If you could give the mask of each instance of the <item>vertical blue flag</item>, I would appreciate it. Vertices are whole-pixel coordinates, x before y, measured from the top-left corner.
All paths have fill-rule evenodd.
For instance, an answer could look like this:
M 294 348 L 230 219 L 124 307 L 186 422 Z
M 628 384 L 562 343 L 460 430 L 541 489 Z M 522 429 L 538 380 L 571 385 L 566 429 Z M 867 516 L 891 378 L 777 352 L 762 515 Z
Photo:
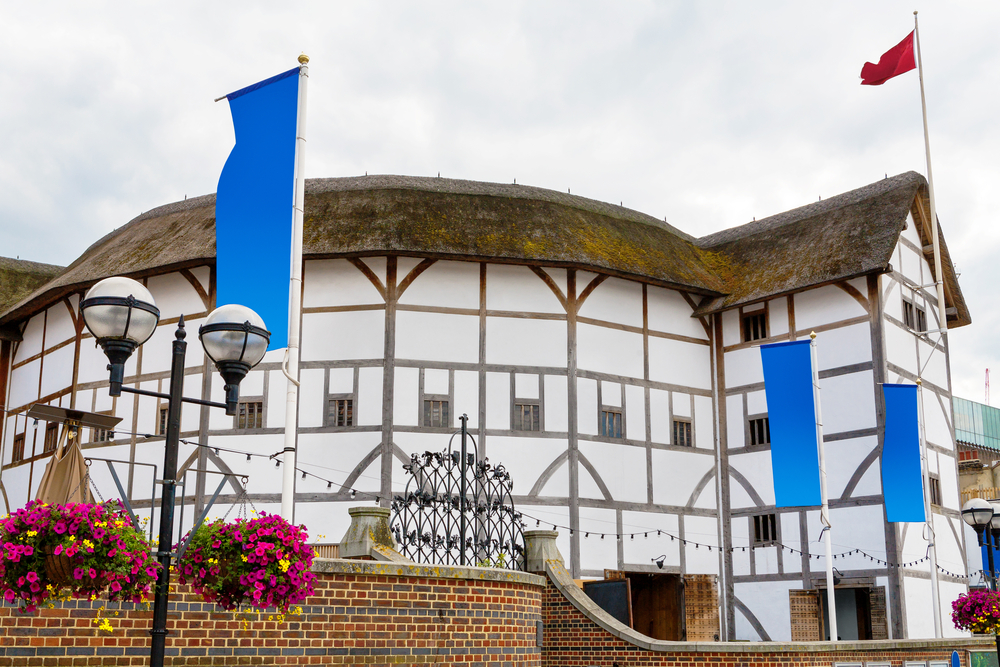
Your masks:
M 271 332 L 269 350 L 287 347 L 292 232 L 299 73 L 299 67 L 227 95 L 234 124 L 236 143 L 225 164 L 218 184 L 216 205 L 217 305 L 237 303 L 250 307 L 260 315 Z
M 917 385 L 883 384 L 885 404 L 885 432 L 882 451 L 881 466 L 883 494 L 888 522 L 925 522 L 924 501 L 920 454 Z
M 761 345 L 761 352 L 771 440 L 771 455 L 776 507 L 796 507 L 821 505 L 821 496 L 812 373 L 810 340 Z

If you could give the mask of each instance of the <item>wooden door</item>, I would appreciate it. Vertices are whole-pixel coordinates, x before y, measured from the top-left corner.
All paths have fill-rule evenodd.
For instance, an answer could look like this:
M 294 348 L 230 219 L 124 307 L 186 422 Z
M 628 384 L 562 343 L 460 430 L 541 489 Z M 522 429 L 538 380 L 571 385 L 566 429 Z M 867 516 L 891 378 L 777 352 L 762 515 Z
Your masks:
M 789 592 L 791 627 L 791 638 L 792 642 L 803 641 L 821 641 L 822 618 L 821 607 L 817 591 L 801 590 L 793 590 Z

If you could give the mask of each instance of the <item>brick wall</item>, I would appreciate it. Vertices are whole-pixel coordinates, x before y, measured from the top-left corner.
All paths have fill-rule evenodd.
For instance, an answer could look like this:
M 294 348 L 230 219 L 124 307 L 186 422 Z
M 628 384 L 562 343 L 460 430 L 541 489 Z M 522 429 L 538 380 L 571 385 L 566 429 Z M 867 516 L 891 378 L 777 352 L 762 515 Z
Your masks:
M 411 566 L 363 561 L 326 561 L 316 561 L 316 593 L 302 605 L 303 612 L 280 623 L 266 617 L 243 623 L 237 613 L 220 612 L 180 585 L 172 595 L 166 665 L 254 665 L 357 664 L 374 665 L 411 664 L 542 665 L 536 636 L 544 580 L 536 575 L 475 568 Z M 112 611 L 121 607 L 120 617 L 112 617 L 113 633 L 98 631 L 93 621 L 100 602 L 72 601 L 24 616 L 9 606 L 0 607 L 0 666 L 148 665 L 151 612 L 131 609 L 132 605 L 108 605 Z
M 707 663 L 720 667 L 783 667 L 830 666 L 835 663 L 853 663 L 876 662 L 889 663 L 894 667 L 903 667 L 904 661 L 950 660 L 953 650 L 958 650 L 964 666 L 969 667 L 968 649 L 992 651 L 996 648 L 992 639 L 970 638 L 942 640 L 841 642 L 839 650 L 830 650 L 831 643 L 750 643 L 686 642 L 663 646 L 663 650 L 651 650 L 627 641 L 614 635 L 579 610 L 549 581 L 545 589 L 542 607 L 544 628 L 542 667 L 573 667 L 577 666 L 640 667 L 648 666 L 691 667 Z M 654 642 L 661 645 L 672 643 Z

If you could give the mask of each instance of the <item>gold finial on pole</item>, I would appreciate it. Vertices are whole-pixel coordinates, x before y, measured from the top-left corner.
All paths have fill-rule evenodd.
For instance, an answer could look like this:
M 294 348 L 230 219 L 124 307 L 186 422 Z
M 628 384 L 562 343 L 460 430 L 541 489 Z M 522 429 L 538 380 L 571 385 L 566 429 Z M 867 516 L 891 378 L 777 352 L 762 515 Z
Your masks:
M 916 380 L 916 384 L 918 385 L 922 385 L 922 380 L 923 379 L 919 378 Z
M 309 57 L 303 52 L 298 58 L 298 62 L 302 65 L 306 65 L 309 61 Z
M 815 340 L 817 336 L 816 332 L 814 331 L 813 330 L 810 334 L 810 339 Z

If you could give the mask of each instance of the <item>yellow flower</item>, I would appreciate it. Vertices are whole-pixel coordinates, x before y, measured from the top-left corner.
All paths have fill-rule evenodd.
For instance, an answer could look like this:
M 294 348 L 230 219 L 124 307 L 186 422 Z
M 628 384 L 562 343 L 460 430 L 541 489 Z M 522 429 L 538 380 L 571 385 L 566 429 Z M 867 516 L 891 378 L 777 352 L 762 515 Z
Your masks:
M 287 572 L 290 566 L 290 561 L 286 559 L 282 559 L 278 561 L 278 563 L 283 573 L 284 572 Z
M 241 555 L 241 558 L 243 562 L 248 562 L 248 560 L 247 556 L 243 555 Z
M 30 531 L 30 530 L 26 532 L 27 536 L 32 537 L 36 536 L 38 534 L 37 531 Z

